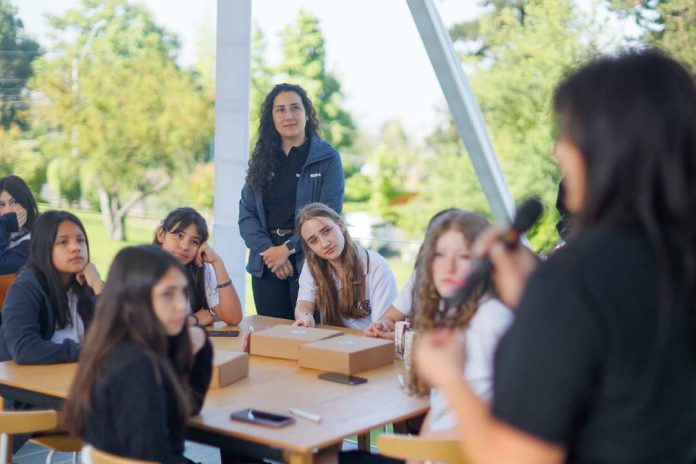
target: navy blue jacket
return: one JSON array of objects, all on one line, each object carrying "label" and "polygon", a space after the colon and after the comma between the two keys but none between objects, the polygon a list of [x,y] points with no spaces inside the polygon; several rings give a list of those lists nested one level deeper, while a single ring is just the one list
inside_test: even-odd
[{"label": "navy blue jacket", "polygon": [[67,339],[60,343],[53,343],[51,339],[55,331],[56,322],[55,317],[56,309],[51,300],[47,291],[40,283],[34,269],[23,269],[19,274],[7,293],[2,312],[2,326],[0,326],[0,361],[14,360],[19,364],[52,364],[74,362],[78,360],[79,344],[73,340]]},{"label": "navy blue jacket", "polygon": [[28,258],[30,241],[25,239],[10,248],[11,242],[16,241],[21,237],[15,237],[14,240],[10,240],[10,234],[19,231],[15,212],[6,215],[0,216],[0,274],[13,274],[18,272],[21,267],[25,264]]},{"label": "navy blue jacket", "polygon": [[[339,153],[319,137],[314,136],[311,141],[309,154],[298,179],[295,213],[309,203],[318,202],[324,203],[340,214],[342,209],[344,197],[344,172]],[[242,190],[239,209],[239,225],[240,233],[246,245],[250,250],[247,271],[258,278],[263,274],[264,263],[260,253],[274,245],[270,237],[262,196],[245,184]],[[295,269],[295,275],[299,276],[304,257],[298,234],[295,233],[287,238],[294,242],[296,253],[296,262],[299,269]]]}]

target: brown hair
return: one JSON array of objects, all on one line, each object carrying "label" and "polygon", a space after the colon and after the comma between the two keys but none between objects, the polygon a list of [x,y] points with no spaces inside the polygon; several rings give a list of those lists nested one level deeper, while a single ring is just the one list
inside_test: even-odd
[{"label": "brown hair", "polygon": [[[360,258],[360,254],[367,254],[365,250],[353,241],[340,215],[323,203],[311,203],[302,208],[298,213],[296,221],[296,226],[306,257],[306,263],[316,283],[317,288],[316,299],[316,306],[320,312],[322,323],[337,326],[343,326],[342,318],[351,319],[361,319],[371,314],[363,303],[366,292],[366,280],[364,270]],[[338,224],[343,234],[345,241],[344,248],[339,258],[343,267],[340,293],[336,287],[334,279],[335,272],[328,261],[319,257],[313,252],[300,233],[303,226],[309,219],[327,218]]]},{"label": "brown hair", "polygon": [[178,260],[158,247],[150,245],[123,248],[115,257],[111,267],[91,325],[80,353],[78,367],[61,418],[62,425],[74,435],[82,434],[88,415],[93,412],[91,398],[96,382],[105,376],[103,362],[121,342],[127,340],[141,349],[152,361],[154,369],[172,383],[182,427],[192,407],[186,379],[194,362],[188,330],[184,328],[179,335],[168,337],[162,324],[156,316],[152,303],[152,289],[169,270],[173,268],[186,275]]},{"label": "brown hair", "polygon": [[[430,330],[445,325],[450,328],[459,329],[466,328],[477,310],[481,298],[490,291],[491,285],[490,281],[475,291],[469,299],[461,303],[458,308],[445,308],[450,311],[454,311],[454,317],[448,319],[449,311],[444,315],[441,306],[441,298],[433,282],[432,264],[434,259],[437,243],[440,237],[447,232],[452,231],[460,232],[470,247],[478,236],[489,224],[485,217],[477,213],[460,210],[452,210],[443,214],[434,221],[428,231],[423,243],[418,275],[416,283],[417,310],[414,319],[413,330],[420,332]],[[426,383],[419,378],[413,369],[407,369],[407,388],[418,395],[427,395],[430,390]]]}]

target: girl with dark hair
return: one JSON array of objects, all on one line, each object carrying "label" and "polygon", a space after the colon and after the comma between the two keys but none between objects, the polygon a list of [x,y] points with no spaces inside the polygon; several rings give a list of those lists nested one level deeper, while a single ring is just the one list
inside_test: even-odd
[{"label": "girl with dark hair", "polygon": [[297,229],[308,261],[300,274],[298,299],[295,311],[295,325],[314,327],[314,311],[319,310],[321,324],[348,327],[365,331],[373,321],[378,320],[386,311],[397,294],[395,278],[386,260],[377,253],[363,248],[353,241],[341,216],[323,203],[310,203],[299,211],[297,221]]},{"label": "girl with dark hair", "polygon": [[247,270],[252,276],[252,286],[257,314],[292,319],[298,291],[298,279],[304,258],[299,237],[294,229],[296,213],[304,206],[313,202],[321,202],[341,213],[344,196],[344,173],[339,153],[319,137],[319,127],[314,107],[301,86],[283,83],[275,86],[265,99],[261,109],[257,141],[250,161],[245,185],[242,190],[239,212],[240,233],[250,251]]},{"label": "girl with dark hair", "polygon": [[179,259],[185,268],[190,282],[189,294],[191,311],[189,315],[189,324],[206,326],[218,319],[230,325],[237,325],[243,317],[240,300],[222,259],[207,242],[209,235],[205,219],[194,208],[182,207],[171,211],[157,228],[153,244],[160,246],[167,252]]},{"label": "girl with dark hair", "polygon": [[94,265],[89,260],[89,245],[86,232],[80,220],[71,213],[63,211],[47,211],[36,220],[26,268],[21,271],[7,293],[3,309],[3,321],[0,330],[0,361],[13,359],[19,364],[45,364],[73,362],[77,360],[79,349],[84,338],[85,330],[92,318],[94,306],[94,296],[101,293],[103,283]]},{"label": "girl with dark hair", "polygon": [[184,433],[188,417],[199,413],[212,375],[212,347],[204,330],[199,327],[187,327],[186,316],[189,307],[187,274],[178,260],[153,245],[144,245],[122,249],[114,259],[88,335],[81,352],[78,366],[62,416],[62,424],[74,434],[82,436],[84,442],[101,450],[135,459],[169,463],[184,463]]},{"label": "girl with dark hair", "polygon": [[31,191],[23,179],[17,176],[11,175],[0,179],[0,274],[12,274],[17,272],[28,260],[31,231],[38,214],[37,204]]},{"label": "girl with dark hair", "polygon": [[517,309],[516,319],[497,351],[492,405],[490,409],[473,395],[470,386],[451,370],[461,362],[461,349],[455,337],[443,332],[422,335],[415,349],[416,368],[431,386],[442,389],[457,414],[459,435],[464,453],[471,462],[559,463],[564,462],[605,462],[622,463],[653,462],[689,463],[696,462],[696,223],[693,213],[696,209],[696,81],[680,63],[654,50],[642,50],[596,60],[575,72],[555,90],[554,104],[560,135],[554,150],[564,176],[565,202],[573,218],[573,234],[564,247],[540,264],[521,247],[511,250],[499,243],[499,231],[485,232],[474,247],[475,255],[490,255],[496,287],[504,302]]}]

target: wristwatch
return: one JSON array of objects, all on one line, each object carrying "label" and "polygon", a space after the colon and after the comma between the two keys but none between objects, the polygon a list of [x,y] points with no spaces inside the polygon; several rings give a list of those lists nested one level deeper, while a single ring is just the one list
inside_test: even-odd
[{"label": "wristwatch", "polygon": [[285,247],[289,250],[290,254],[291,255],[295,254],[296,251],[294,243],[290,240],[286,240],[288,241],[284,242]]}]

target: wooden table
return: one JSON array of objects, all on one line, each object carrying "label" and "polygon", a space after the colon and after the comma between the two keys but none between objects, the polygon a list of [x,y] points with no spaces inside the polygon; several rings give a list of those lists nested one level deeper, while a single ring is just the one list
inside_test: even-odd
[{"label": "wooden table", "polygon": [[[369,379],[365,384],[352,386],[329,382],[317,379],[318,371],[298,367],[297,361],[251,356],[249,377],[223,388],[209,390],[201,414],[190,419],[187,439],[219,447],[236,453],[285,461],[291,463],[311,463],[315,450],[339,443],[348,436],[364,433],[379,426],[404,420],[424,413],[428,407],[428,401],[405,395],[396,376],[402,371],[400,362],[358,374]],[[18,366],[12,361],[0,363],[0,394],[5,397],[48,407],[60,407],[67,394],[77,364],[38,366]],[[246,408],[255,408],[287,415],[290,406],[321,415],[321,424],[297,417],[294,425],[276,429],[232,421],[228,418],[231,412]],[[239,326],[240,337],[216,337],[212,339],[215,349],[239,351],[244,337],[252,325],[256,330],[290,321],[259,316],[249,316]],[[356,333],[347,329],[342,329],[349,333]]]}]

